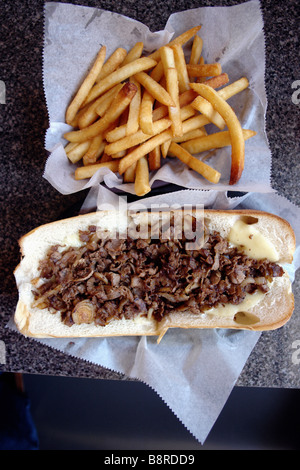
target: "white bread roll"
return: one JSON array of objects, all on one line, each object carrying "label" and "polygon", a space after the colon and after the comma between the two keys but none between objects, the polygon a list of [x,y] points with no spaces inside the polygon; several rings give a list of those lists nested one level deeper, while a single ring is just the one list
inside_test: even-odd
[{"label": "white bread roll", "polygon": [[[81,246],[82,244],[78,237],[79,230],[86,230],[93,224],[102,230],[107,230],[113,234],[117,231],[124,232],[131,226],[144,226],[157,223],[158,213],[149,212],[133,214],[110,211],[100,211],[42,225],[24,236],[19,240],[22,258],[14,273],[19,293],[19,299],[14,317],[17,328],[23,335],[42,338],[49,337],[100,337],[134,335],[157,335],[161,338],[168,328],[226,328],[260,330],[272,330],[280,327],[291,317],[294,306],[294,299],[289,278],[286,272],[280,277],[274,277],[268,292],[250,295],[239,305],[209,309],[198,315],[185,310],[175,309],[158,322],[152,315],[137,317],[133,319],[123,319],[111,320],[107,325],[101,326],[91,323],[75,324],[68,326],[62,322],[60,312],[50,313],[48,308],[40,309],[32,306],[34,299],[32,281],[39,277],[39,261],[45,257],[49,247],[54,245],[73,246]],[[256,211],[227,211],[205,210],[205,226],[209,233],[216,231],[229,242],[253,258],[270,256],[272,261],[284,267],[284,264],[292,262],[295,245],[295,237],[292,229],[288,222],[272,214]],[[163,216],[169,218],[169,213],[165,212]],[[197,217],[203,216],[200,210]]]}]

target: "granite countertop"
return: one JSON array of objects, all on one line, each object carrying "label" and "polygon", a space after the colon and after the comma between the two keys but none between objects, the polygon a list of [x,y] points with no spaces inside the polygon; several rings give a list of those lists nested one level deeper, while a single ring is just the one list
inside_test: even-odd
[{"label": "granite countertop", "polygon": [[[14,312],[17,301],[17,292],[12,272],[19,261],[18,239],[30,230],[39,225],[76,214],[87,195],[86,191],[67,196],[60,195],[42,176],[47,156],[44,147],[45,132],[48,126],[48,119],[43,89],[42,64],[43,34],[43,10],[44,4],[42,0],[16,1],[3,3],[0,13],[2,33],[1,38],[2,51],[0,69],[1,93],[5,85],[5,94],[0,94],[1,168],[1,245],[0,352],[0,370],[4,371],[82,377],[121,379],[125,377],[84,361],[64,355],[10,330],[6,326]],[[262,0],[261,4],[265,27],[266,55],[266,83],[268,106],[266,127],[273,158],[272,167],[272,185],[277,192],[299,206],[299,179],[300,175],[299,152],[299,104],[292,97],[294,90],[291,85],[299,78],[299,50],[297,0],[289,0],[283,4],[278,0]],[[300,388],[299,365],[292,360],[296,341],[300,341],[300,276],[298,272],[294,283],[295,311],[289,323],[279,330],[272,332],[264,332],[249,358],[237,382],[237,386],[250,386]],[[81,0],[68,3],[97,7],[120,13],[145,23],[153,31],[163,29],[171,13],[201,6],[223,6],[240,4],[244,2],[229,0],[205,0],[201,2],[187,0],[153,1],[143,0],[139,2],[107,0]]]}]

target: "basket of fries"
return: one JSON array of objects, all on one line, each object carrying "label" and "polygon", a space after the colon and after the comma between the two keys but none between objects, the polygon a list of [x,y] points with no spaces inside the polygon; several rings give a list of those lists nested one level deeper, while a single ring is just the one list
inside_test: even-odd
[{"label": "basket of fries", "polygon": [[[252,139],[257,137],[256,121],[245,120],[239,105],[236,110],[232,103],[241,103],[245,107],[249,97],[250,85],[246,70],[233,80],[226,68],[220,61],[205,61],[205,42],[201,34],[202,28],[200,24],[186,30],[148,54],[143,41],[137,41],[129,48],[121,44],[108,54],[108,46],[102,43],[89,69],[80,71],[83,77],[77,88],[69,98],[64,114],[65,124],[69,129],[62,134],[63,155],[71,166],[70,174],[75,184],[80,182],[79,188],[87,187],[99,181],[95,176],[104,170],[117,176],[118,187],[128,189],[138,197],[150,193],[155,176],[159,179],[195,189],[222,189],[253,190],[251,186],[257,179],[251,173],[241,181],[245,168],[247,147]],[[192,185],[176,176],[177,168],[187,170],[193,179]],[[267,173],[262,185],[269,186]],[[267,142],[264,152],[269,157]]]}]

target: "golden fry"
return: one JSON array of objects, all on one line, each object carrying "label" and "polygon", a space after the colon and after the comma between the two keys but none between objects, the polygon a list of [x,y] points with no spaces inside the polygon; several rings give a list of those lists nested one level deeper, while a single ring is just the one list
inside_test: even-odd
[{"label": "golden fry", "polygon": [[222,116],[226,123],[230,135],[232,151],[231,154],[231,172],[229,184],[232,185],[237,183],[241,177],[244,168],[245,148],[245,143],[242,130],[241,125],[236,115],[232,109],[224,99],[218,95],[218,93],[210,87],[200,83],[197,92],[204,98],[208,100],[216,111]]},{"label": "golden fry", "polygon": [[143,50],[144,45],[143,42],[137,42],[127,54],[124,60],[121,65],[123,66],[141,57]]},{"label": "golden fry", "polygon": [[[192,28],[186,31],[168,43],[169,47],[174,45],[177,44],[183,45],[189,41],[192,37],[196,35],[199,30],[201,29],[201,25]],[[155,60],[159,60],[160,56],[160,49],[156,50],[156,51],[149,55],[149,57]]]},{"label": "golden fry", "polygon": [[156,61],[155,61],[148,57],[142,57],[131,62],[123,66],[122,66],[94,85],[87,98],[86,103],[90,102],[97,98],[106,91],[113,87],[115,85],[122,82],[127,79],[131,76],[139,72],[151,69],[156,65]]},{"label": "golden fry", "polygon": [[147,158],[144,156],[138,160],[136,165],[135,180],[135,192],[137,196],[143,196],[151,191],[151,188],[149,184],[149,171]]},{"label": "golden fry", "polygon": [[202,127],[210,123],[206,116],[202,115],[197,115],[183,121],[182,125],[183,129],[183,135],[186,133],[191,131]]},{"label": "golden fry", "polygon": [[67,154],[72,150],[79,144],[77,143],[69,142],[71,143],[66,144],[66,147],[65,145],[64,149]]},{"label": "golden fry", "polygon": [[187,64],[187,70],[190,77],[207,77],[220,75],[222,72],[221,64],[219,63],[214,63],[212,64],[201,64],[193,65]]},{"label": "golden fry", "polygon": [[216,89],[227,84],[229,80],[227,73],[221,73],[220,75],[206,79],[203,83],[210,86],[215,89]]},{"label": "golden fry", "polygon": [[99,134],[99,136],[94,137],[91,141],[90,145],[87,151],[83,157],[83,165],[87,165],[95,163],[100,156],[102,154],[104,150],[105,144],[103,140],[103,136]]},{"label": "golden fry", "polygon": [[136,168],[137,163],[135,163],[129,167],[124,173],[123,178],[123,182],[126,183],[133,183],[135,182],[135,178]]},{"label": "golden fry", "polygon": [[153,96],[146,90],[144,90],[143,96],[141,102],[139,117],[139,124],[142,131],[147,134],[153,134],[153,114],[152,116],[154,99]]},{"label": "golden fry", "polygon": [[199,160],[175,142],[170,143],[169,153],[175,156],[178,158],[189,167],[201,175],[210,182],[215,184],[218,183],[221,176],[221,174],[208,165]]},{"label": "golden fry", "polygon": [[133,134],[138,131],[139,127],[139,117],[141,102],[141,88],[140,84],[134,77],[130,77],[130,82],[132,83],[136,86],[137,90],[136,94],[135,95],[131,101],[129,105],[127,122],[126,125],[126,135],[130,135]]},{"label": "golden fry", "polygon": [[[224,132],[219,132],[196,138],[194,138],[182,143],[181,146],[192,154],[197,154],[208,150],[225,147],[231,145],[231,141],[229,131],[222,131]],[[248,129],[242,129],[243,137],[245,141],[252,137],[256,135],[256,132]]]},{"label": "golden fry", "polygon": [[166,158],[168,154],[169,147],[171,143],[174,138],[173,136],[173,139],[170,139],[165,142],[162,143],[160,147],[161,149],[161,154],[163,158]]},{"label": "golden fry", "polygon": [[[247,78],[245,77],[241,77],[243,78],[237,80],[231,84],[217,91],[218,95],[225,100],[229,99],[230,98],[240,92],[244,90],[249,86],[249,82]],[[203,89],[201,88],[202,84],[196,83],[191,83],[190,85],[193,90],[198,93],[198,89],[199,90]],[[202,83],[205,85],[210,85],[209,81]]]},{"label": "golden fry", "polygon": [[192,140],[193,139],[200,138],[208,135],[204,127],[201,128],[198,128],[185,133],[183,136],[179,137],[173,137],[172,141],[177,143],[181,143]]},{"label": "golden fry", "polygon": [[66,113],[66,123],[71,125],[79,109],[85,100],[93,86],[100,71],[103,65],[105,59],[106,51],[106,47],[102,46],[90,71],[86,77],[83,82],[72,101],[68,107]]},{"label": "golden fry", "polygon": [[90,141],[85,141],[76,145],[74,148],[67,153],[68,158],[72,163],[76,163],[81,160],[86,152],[87,152],[90,145]]},{"label": "golden fry", "polygon": [[190,65],[194,65],[198,64],[202,53],[203,43],[203,39],[197,35],[195,35],[192,46],[190,59],[189,62]]},{"label": "golden fry", "polygon": [[[153,134],[153,117],[152,113],[155,100],[154,96],[145,89],[143,93],[140,110],[139,120],[140,126],[143,132],[147,134]],[[162,79],[164,71],[162,62],[160,60],[155,67],[150,73],[150,77],[157,82],[158,82]],[[163,117],[168,113],[166,112],[162,117]]]},{"label": "golden fry", "polygon": [[162,147],[158,146],[151,151],[149,153],[148,157],[149,171],[153,171],[158,170],[161,166],[161,148]]},{"label": "golden fry", "polygon": [[119,167],[119,174],[122,175],[126,170],[128,168],[142,157],[146,155],[154,149],[155,147],[172,138],[172,130],[167,129],[167,130],[162,132],[162,133],[150,138],[150,139],[140,145],[136,148],[130,152],[123,158],[120,160]]},{"label": "golden fry", "polygon": [[225,128],[226,124],[224,120],[220,115],[219,113],[215,111],[210,102],[209,102],[199,95],[192,103],[191,106],[196,110],[207,117],[211,123],[215,124],[221,131]]},{"label": "golden fry", "polygon": [[[195,109],[203,114],[214,124],[220,129],[223,130],[226,125],[225,121],[220,115],[212,106],[209,102],[199,95],[192,103],[192,105]],[[223,88],[217,92],[219,96],[226,100],[248,87],[250,82],[244,77]],[[192,83],[191,86],[194,91],[197,91],[199,84]],[[207,86],[207,81],[203,83]]]},{"label": "golden fry", "polygon": [[96,82],[98,82],[114,71],[121,65],[125,58],[127,54],[127,53],[126,49],[119,47],[112,54],[106,61],[97,77]]},{"label": "golden fry", "polygon": [[[148,134],[145,134],[141,129],[134,134],[126,136],[123,138],[107,145],[106,146],[105,150],[108,155],[113,155],[119,152],[140,144],[152,137]],[[171,126],[171,121],[168,119],[162,119],[153,123],[153,127],[154,135],[159,134]]]},{"label": "golden fry", "polygon": [[161,59],[163,64],[166,81],[166,86],[167,90],[171,96],[175,105],[168,107],[169,116],[172,122],[172,130],[174,136],[178,136],[182,135],[182,123],[180,113],[179,94],[178,75],[177,71],[175,67],[175,63],[174,52],[170,47],[165,46],[161,48]]},{"label": "golden fry", "polygon": [[119,162],[116,160],[112,161],[109,161],[97,164],[89,165],[80,167],[75,170],[75,180],[81,180],[90,178],[101,168],[105,167],[110,169],[112,171],[117,173],[118,169]]},{"label": "golden fry", "polygon": [[[87,127],[97,120],[99,117],[99,115],[103,115],[106,110],[111,103],[114,97],[118,92],[122,88],[123,84],[118,84],[112,88],[105,93],[103,95],[93,102],[88,104],[81,109],[78,114],[78,119],[77,126],[80,129]],[[104,108],[101,111],[101,106]],[[99,113],[96,111],[99,110]]]},{"label": "golden fry", "polygon": [[175,66],[178,76],[178,81],[179,93],[182,93],[190,89],[189,82],[189,78],[184,54],[182,46],[178,44],[177,44],[173,46],[172,47],[174,53],[175,65]]},{"label": "golden fry", "polygon": [[127,107],[134,96],[137,89],[135,85],[131,83],[126,83],[118,93],[115,97],[110,107],[102,118],[94,123],[90,126],[86,128],[76,131],[67,132],[64,137],[71,142],[81,142],[92,138],[100,134],[108,128],[110,124],[114,122],[122,113]]},{"label": "golden fry", "polygon": [[134,75],[135,79],[152,95],[154,99],[167,106],[174,106],[174,102],[171,97],[169,93],[155,80],[151,76],[144,72],[140,72]]}]

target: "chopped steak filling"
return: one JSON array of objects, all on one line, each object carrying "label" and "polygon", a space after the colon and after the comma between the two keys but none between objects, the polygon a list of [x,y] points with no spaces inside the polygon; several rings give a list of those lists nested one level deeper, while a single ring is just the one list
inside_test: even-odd
[{"label": "chopped steak filling", "polygon": [[201,248],[193,251],[185,250],[185,240],[170,240],[119,238],[115,239],[99,238],[96,226],[90,226],[88,230],[80,232],[80,240],[85,243],[79,248],[72,247],[65,249],[57,245],[50,248],[45,259],[40,262],[40,278],[35,280],[34,295],[34,306],[41,308],[48,308],[54,313],[60,310],[62,321],[70,327],[75,323],[93,323],[104,326],[114,319],[131,319],[137,316],[150,316],[159,321],[175,309],[196,314],[200,314],[219,304],[240,304],[247,294],[252,294],[258,291],[268,292],[268,284],[273,278],[282,276],[284,271],[279,265],[268,261],[251,259],[232,246],[216,232],[207,235]]}]

